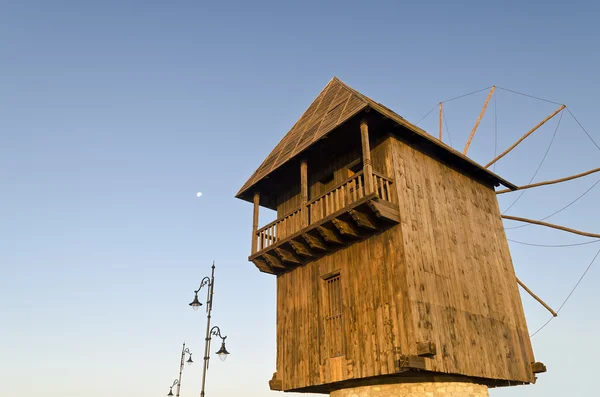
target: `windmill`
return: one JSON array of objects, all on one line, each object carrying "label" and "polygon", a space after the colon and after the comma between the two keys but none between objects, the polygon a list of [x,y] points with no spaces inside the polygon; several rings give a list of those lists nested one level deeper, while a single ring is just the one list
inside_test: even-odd
[{"label": "windmill", "polygon": [[[443,142],[443,102],[439,106],[439,137],[435,137],[334,77],[239,191],[236,197],[254,203],[250,260],[260,271],[277,277],[277,368],[269,384],[272,390],[325,393],[338,397],[357,395],[380,396],[486,396],[490,387],[536,383],[536,374],[547,371],[544,364],[535,360],[519,292],[519,284],[555,315],[557,314],[516,277],[503,225],[503,218],[538,224],[600,238],[598,235],[538,221],[501,215],[496,194],[533,188],[535,184],[519,187],[489,169],[493,165],[566,107],[561,106],[485,166],[466,156],[496,87],[492,87],[462,152]],[[259,228],[259,207],[277,210],[277,219]],[[591,174],[598,169],[544,184],[558,183]]]}]

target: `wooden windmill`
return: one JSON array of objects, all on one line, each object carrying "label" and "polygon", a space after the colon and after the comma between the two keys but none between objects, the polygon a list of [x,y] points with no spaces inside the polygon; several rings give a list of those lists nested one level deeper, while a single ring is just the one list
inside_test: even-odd
[{"label": "wooden windmill", "polygon": [[[340,396],[350,395],[360,388],[369,395],[462,395],[487,395],[487,387],[534,383],[538,372],[545,372],[544,365],[535,361],[494,187],[500,186],[512,191],[519,188],[399,116],[334,77],[236,195],[255,204],[250,259],[260,271],[277,276],[277,367],[270,384],[272,390],[325,393]],[[277,220],[259,228],[259,206],[277,211]]]}]

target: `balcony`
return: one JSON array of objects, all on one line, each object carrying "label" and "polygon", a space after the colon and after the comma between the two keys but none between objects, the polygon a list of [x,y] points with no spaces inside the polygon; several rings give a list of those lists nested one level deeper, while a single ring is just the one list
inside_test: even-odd
[{"label": "balcony", "polygon": [[393,180],[376,172],[372,172],[370,180],[365,181],[365,174],[362,170],[328,191],[256,231],[253,237],[252,254],[249,258],[260,271],[273,274],[280,274],[381,231],[399,222],[398,202]]}]

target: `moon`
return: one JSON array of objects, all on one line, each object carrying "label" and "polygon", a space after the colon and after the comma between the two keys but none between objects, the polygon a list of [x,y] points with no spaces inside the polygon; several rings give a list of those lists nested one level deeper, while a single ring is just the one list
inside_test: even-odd
[{"label": "moon", "polygon": [[199,197],[203,196],[202,195],[202,192],[197,192],[196,196]]}]

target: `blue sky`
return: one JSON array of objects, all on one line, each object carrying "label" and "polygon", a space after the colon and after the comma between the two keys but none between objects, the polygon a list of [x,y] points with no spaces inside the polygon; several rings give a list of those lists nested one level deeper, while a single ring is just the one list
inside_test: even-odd
[{"label": "blue sky", "polygon": [[[224,363],[212,361],[207,382],[207,395],[273,395],[266,385],[275,369],[275,278],[259,273],[247,260],[250,249],[251,205],[232,197],[333,75],[415,123],[441,100],[495,85],[566,103],[598,143],[597,110],[600,34],[596,19],[600,6],[594,2],[410,2],[300,2],[102,1],[30,1],[0,2],[0,345],[0,380],[5,395],[89,396],[164,395],[177,373],[180,344],[186,340],[198,363],[185,369],[182,397],[199,393],[205,316],[187,307],[201,278],[209,274],[212,260],[218,264],[213,322],[227,334],[231,357]],[[535,385],[490,391],[492,396],[559,396],[595,392],[593,358],[600,353],[595,336],[600,325],[597,262],[556,320],[533,339],[536,358],[550,368]],[[570,248],[544,248],[510,244],[517,275],[553,307],[559,306],[597,251],[598,243]],[[498,90],[468,154],[481,163],[493,157],[496,130],[498,151],[506,147],[558,106]],[[552,179],[600,166],[599,153],[567,112],[536,181]],[[559,121],[556,117],[497,165],[496,171],[517,184],[528,183],[542,158]],[[572,201],[599,179],[596,175],[567,184],[528,192],[507,213],[540,219]],[[487,93],[482,92],[445,105],[453,146],[462,149]],[[599,187],[549,221],[600,233]],[[541,244],[568,244],[590,239],[532,226],[506,231],[510,239]],[[522,296],[531,331],[545,322],[549,314],[527,296]],[[435,113],[418,124],[436,134]],[[505,209],[517,198],[515,192],[499,200]],[[261,224],[273,217],[264,209]]]}]

